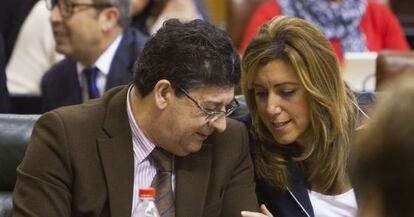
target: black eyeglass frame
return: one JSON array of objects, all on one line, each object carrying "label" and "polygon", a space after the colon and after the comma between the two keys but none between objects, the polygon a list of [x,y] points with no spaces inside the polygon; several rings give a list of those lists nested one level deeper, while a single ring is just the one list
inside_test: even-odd
[{"label": "black eyeglass frame", "polygon": [[[115,5],[108,3],[78,3],[66,1],[58,0],[46,0],[46,4],[48,9],[51,10],[56,6],[58,6],[59,10],[61,13],[63,17],[69,17],[73,15],[74,13],[74,9],[77,7],[91,7],[99,9],[101,9],[109,7],[113,7]],[[64,8],[64,10],[61,9]]]},{"label": "black eyeglass frame", "polygon": [[188,92],[184,89],[180,87],[177,89],[182,92],[186,97],[196,105],[198,109],[204,113],[207,117],[207,120],[211,121],[211,120],[220,118],[221,116],[227,117],[235,111],[240,105],[236,98],[233,99],[231,105],[234,101],[235,104],[230,108],[225,111],[209,111],[202,106],[197,100],[190,96]]}]

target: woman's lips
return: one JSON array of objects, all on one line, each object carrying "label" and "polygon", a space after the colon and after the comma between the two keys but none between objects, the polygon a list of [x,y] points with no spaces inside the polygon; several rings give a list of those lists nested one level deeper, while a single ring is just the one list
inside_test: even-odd
[{"label": "woman's lips", "polygon": [[272,124],[275,129],[278,130],[282,129],[288,124],[292,121],[292,119],[288,119],[290,120],[279,122],[273,122]]}]

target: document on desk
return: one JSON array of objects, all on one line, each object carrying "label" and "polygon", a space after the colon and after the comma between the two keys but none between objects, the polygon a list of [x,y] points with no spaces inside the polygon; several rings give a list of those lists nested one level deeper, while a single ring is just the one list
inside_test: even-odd
[{"label": "document on desk", "polygon": [[377,52],[364,52],[362,53],[346,53],[344,56],[344,62],[342,68],[342,74],[343,78],[351,88],[352,90],[357,91],[375,91],[375,77]]}]

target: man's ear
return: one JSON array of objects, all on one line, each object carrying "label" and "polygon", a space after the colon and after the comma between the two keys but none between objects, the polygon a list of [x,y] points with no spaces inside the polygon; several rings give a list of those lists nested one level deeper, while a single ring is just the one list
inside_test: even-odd
[{"label": "man's ear", "polygon": [[156,106],[160,109],[165,109],[171,101],[171,98],[174,94],[174,89],[173,89],[171,84],[168,80],[162,79],[163,80],[159,80],[154,87],[154,98]]},{"label": "man's ear", "polygon": [[117,27],[118,20],[119,18],[119,10],[114,7],[110,7],[103,9],[100,14],[99,19],[101,27],[104,32],[107,32],[112,29],[116,27]]}]

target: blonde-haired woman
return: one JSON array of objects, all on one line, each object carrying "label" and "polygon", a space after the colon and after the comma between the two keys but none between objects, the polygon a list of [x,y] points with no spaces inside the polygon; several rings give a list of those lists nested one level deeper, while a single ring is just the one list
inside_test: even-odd
[{"label": "blonde-haired woman", "polygon": [[[251,115],[242,119],[252,130],[252,148],[257,180],[257,192],[259,200],[267,207],[273,215],[284,217],[316,216],[321,217],[356,216],[357,208],[355,197],[348,173],[348,161],[350,149],[350,141],[357,126],[358,107],[352,91],[346,86],[341,78],[338,60],[329,42],[319,30],[307,21],[297,18],[283,16],[274,19],[263,25],[247,47],[242,62],[242,88]],[[262,216],[258,213],[242,212],[242,216]]]}]

